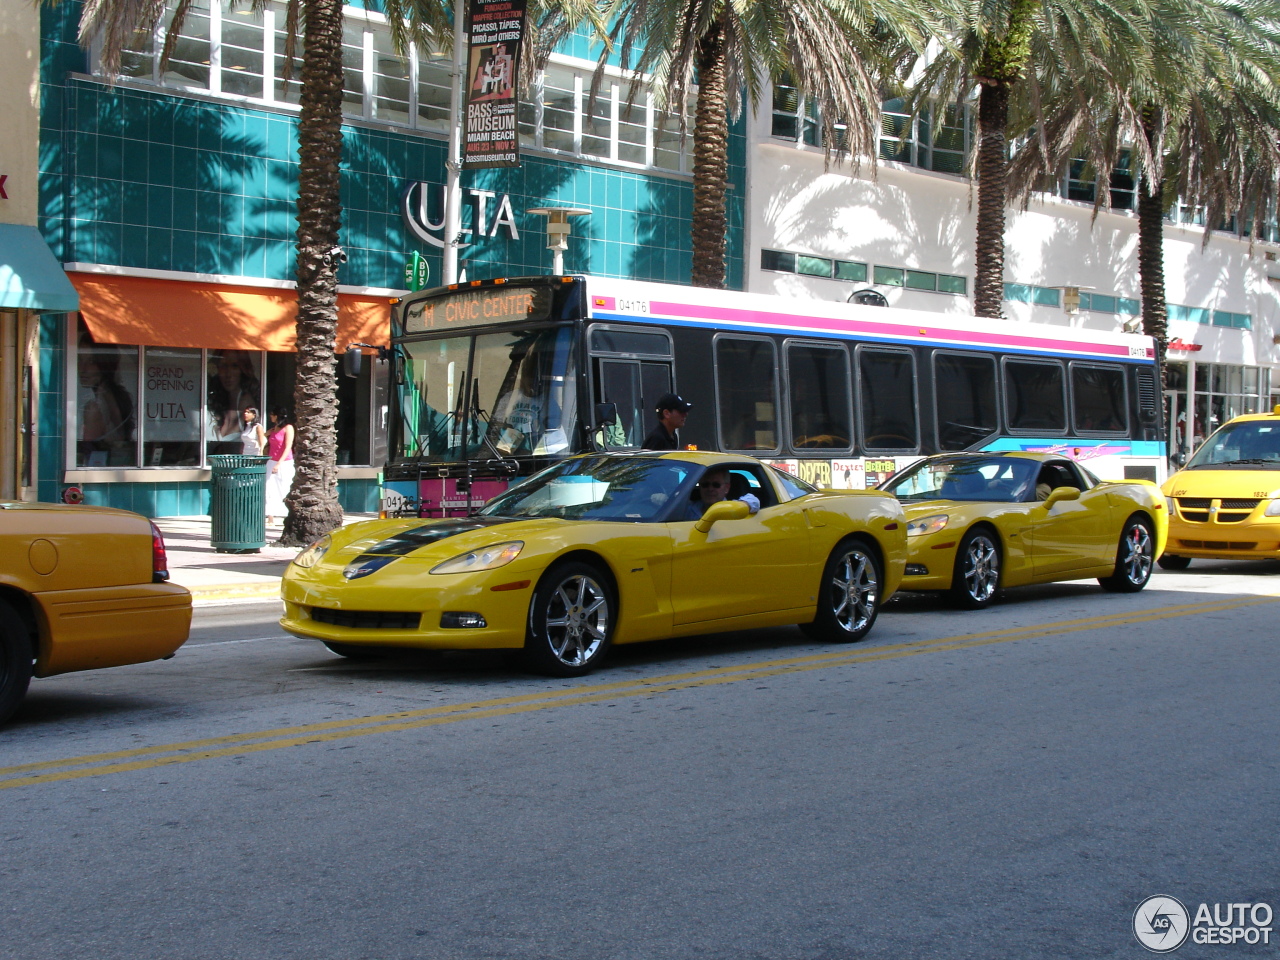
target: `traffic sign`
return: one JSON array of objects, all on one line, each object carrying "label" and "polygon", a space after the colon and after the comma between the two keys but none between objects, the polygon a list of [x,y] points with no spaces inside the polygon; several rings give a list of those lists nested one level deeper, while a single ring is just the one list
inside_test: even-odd
[{"label": "traffic sign", "polygon": [[428,261],[420,253],[414,252],[405,265],[404,275],[405,285],[411,291],[421,290],[426,286],[429,276],[429,268]]}]

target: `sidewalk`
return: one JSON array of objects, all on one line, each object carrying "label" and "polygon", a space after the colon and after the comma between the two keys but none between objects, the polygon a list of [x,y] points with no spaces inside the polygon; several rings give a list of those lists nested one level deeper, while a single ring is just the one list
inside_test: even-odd
[{"label": "sidewalk", "polygon": [[[252,554],[217,553],[210,545],[210,517],[155,518],[155,522],[162,532],[167,551],[171,581],[190,589],[195,605],[271,600],[279,597],[280,580],[286,566],[298,553],[300,549],[273,546],[283,530],[279,523],[267,527],[267,546]],[[376,514],[350,514],[343,517],[343,525],[374,518]]]}]

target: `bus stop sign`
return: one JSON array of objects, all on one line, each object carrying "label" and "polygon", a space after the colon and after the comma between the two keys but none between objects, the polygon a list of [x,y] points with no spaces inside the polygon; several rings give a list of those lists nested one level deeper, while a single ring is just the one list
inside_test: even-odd
[{"label": "bus stop sign", "polygon": [[422,290],[426,285],[429,277],[429,266],[425,257],[415,251],[406,263],[404,272],[405,286],[412,291]]}]

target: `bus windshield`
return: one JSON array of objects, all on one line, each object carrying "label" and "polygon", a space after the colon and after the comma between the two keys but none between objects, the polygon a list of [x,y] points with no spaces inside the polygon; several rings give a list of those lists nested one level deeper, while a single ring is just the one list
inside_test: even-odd
[{"label": "bus windshield", "polygon": [[396,343],[401,371],[399,433],[392,444],[393,459],[445,461],[482,457],[558,456],[567,453],[576,431],[577,418],[572,327],[540,328]]},{"label": "bus windshield", "polygon": [[1280,469],[1280,424],[1273,420],[1255,420],[1226,424],[1209,438],[1192,457],[1185,469],[1221,468],[1242,469]]}]

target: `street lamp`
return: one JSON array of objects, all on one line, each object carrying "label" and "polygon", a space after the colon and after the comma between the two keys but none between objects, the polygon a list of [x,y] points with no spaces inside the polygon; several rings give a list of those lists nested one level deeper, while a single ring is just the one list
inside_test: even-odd
[{"label": "street lamp", "polygon": [[553,251],[553,275],[563,275],[564,270],[563,258],[571,228],[568,218],[572,216],[585,216],[591,214],[591,209],[551,206],[538,208],[528,208],[526,212],[546,216],[547,248]]}]

